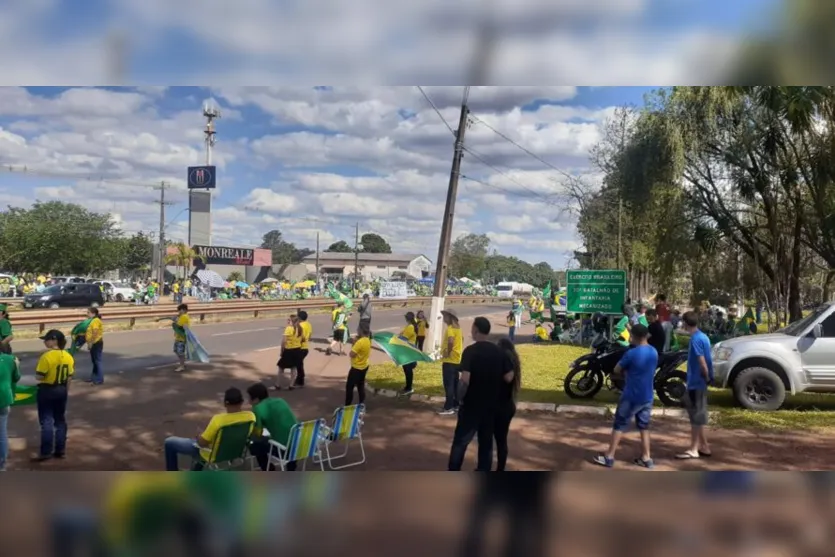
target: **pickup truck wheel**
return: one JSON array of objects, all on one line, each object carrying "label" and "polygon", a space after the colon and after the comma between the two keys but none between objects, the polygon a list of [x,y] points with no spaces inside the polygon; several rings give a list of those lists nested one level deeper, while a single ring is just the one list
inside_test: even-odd
[{"label": "pickup truck wheel", "polygon": [[115,299],[118,302],[124,302],[124,296],[121,294],[116,294]]},{"label": "pickup truck wheel", "polygon": [[776,411],[784,404],[786,397],[786,390],[782,380],[776,372],[764,367],[753,367],[742,370],[734,382],[733,388],[736,400],[743,407],[749,410],[760,411]]}]

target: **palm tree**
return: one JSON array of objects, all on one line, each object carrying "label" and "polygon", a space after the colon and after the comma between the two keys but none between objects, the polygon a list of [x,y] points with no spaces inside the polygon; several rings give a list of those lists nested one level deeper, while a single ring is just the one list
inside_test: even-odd
[{"label": "palm tree", "polygon": [[195,260],[199,260],[205,262],[205,257],[198,253],[185,243],[180,242],[173,245],[176,251],[167,255],[165,259],[166,264],[177,266],[178,273],[183,279],[190,274],[191,269]]}]

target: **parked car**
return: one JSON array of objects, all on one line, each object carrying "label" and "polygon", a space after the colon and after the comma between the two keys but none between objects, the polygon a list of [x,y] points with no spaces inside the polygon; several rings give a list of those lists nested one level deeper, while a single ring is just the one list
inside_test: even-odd
[{"label": "parked car", "polygon": [[51,284],[61,284],[65,283],[80,284],[86,283],[88,280],[82,277],[72,276],[63,277],[62,275],[57,277],[52,277]]},{"label": "parked car", "polygon": [[71,283],[67,282],[50,286],[38,293],[26,295],[23,302],[23,307],[27,309],[40,308],[83,307],[97,307],[105,305],[105,298],[99,287],[93,284],[79,283]]},{"label": "parked car", "polygon": [[123,302],[128,301],[133,301],[136,293],[135,289],[128,284],[123,282],[116,282],[104,280],[96,280],[91,283],[98,285],[104,285],[106,291],[110,299],[109,301]]},{"label": "parked car", "polygon": [[803,318],[774,333],[745,336],[719,342],[713,347],[714,377],[716,385],[733,390],[736,401],[748,410],[774,411],[782,407],[788,394],[811,393],[835,393],[835,301],[820,306]]}]

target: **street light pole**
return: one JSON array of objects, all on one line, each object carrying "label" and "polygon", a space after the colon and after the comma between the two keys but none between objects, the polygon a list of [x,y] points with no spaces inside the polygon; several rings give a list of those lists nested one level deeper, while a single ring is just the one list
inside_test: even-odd
[{"label": "street light pole", "polygon": [[433,296],[430,311],[430,324],[429,331],[430,339],[428,351],[432,354],[440,349],[441,338],[443,330],[442,323],[442,312],[444,307],[448,269],[448,263],[451,241],[461,162],[464,150],[464,141],[468,120],[469,111],[468,106],[469,87],[465,87],[460,113],[458,126],[455,132],[454,154],[452,164],[437,258]]}]

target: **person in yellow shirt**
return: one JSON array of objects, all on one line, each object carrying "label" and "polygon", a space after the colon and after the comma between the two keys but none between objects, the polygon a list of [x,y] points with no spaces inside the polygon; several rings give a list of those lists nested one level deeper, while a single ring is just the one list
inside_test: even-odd
[{"label": "person in yellow shirt", "polygon": [[358,328],[356,341],[355,341],[349,354],[351,362],[351,367],[348,373],[346,384],[346,389],[345,406],[349,406],[353,404],[353,394],[355,388],[357,392],[359,404],[364,404],[366,396],[365,387],[366,376],[369,366],[369,361],[371,350],[371,333],[370,329],[366,323],[361,323]]},{"label": "person in yellow shirt", "polygon": [[299,310],[297,314],[299,319],[299,324],[301,327],[303,332],[303,336],[301,344],[301,350],[297,370],[296,380],[293,386],[303,388],[305,385],[305,375],[304,362],[309,353],[309,343],[312,336],[312,326],[308,320],[308,316],[307,312],[303,310]]},{"label": "person in yellow shirt", "polygon": [[458,397],[459,367],[461,362],[463,350],[463,335],[457,314],[452,310],[443,310],[442,315],[445,326],[444,339],[442,346],[442,376],[445,395],[445,403],[439,414],[444,415],[455,415],[458,410]]},{"label": "person in yellow shirt", "polygon": [[345,324],[346,318],[346,313],[341,305],[337,305],[332,312],[333,339],[329,347],[326,352],[329,355],[338,350],[339,355],[344,355],[344,343],[347,342],[347,328]]},{"label": "person in yellow shirt", "polygon": [[74,374],[74,359],[66,350],[67,341],[65,335],[60,330],[49,330],[41,339],[47,349],[39,358],[36,368],[36,376],[38,387],[36,399],[40,432],[40,452],[31,459],[36,462],[41,462],[56,458],[64,458],[66,450],[67,431],[66,412],[68,400],[69,385]]},{"label": "person in yellow shirt", "polygon": [[225,413],[215,415],[201,434],[195,438],[169,437],[164,441],[164,450],[166,471],[179,471],[179,455],[190,456],[193,460],[191,470],[196,471],[202,470],[212,456],[212,450],[221,428],[232,425],[249,422],[253,428],[257,417],[252,412],[243,410],[244,397],[241,391],[235,387],[225,390],[224,399]]},{"label": "person in yellow shirt", "polygon": [[416,346],[423,352],[426,335],[429,325],[428,321],[425,316],[424,312],[422,310],[417,312],[416,320],[417,322],[417,331]]},{"label": "person in yellow shirt", "polygon": [[177,355],[179,363],[174,372],[182,372],[186,370],[186,353],[187,331],[191,325],[187,304],[181,304],[177,306],[177,316],[173,321],[172,327],[174,331],[174,339],[173,352]]},{"label": "person in yellow shirt", "polygon": [[[417,340],[418,323],[413,312],[407,312],[404,317],[407,323],[403,330],[400,332],[400,336],[404,338],[411,344],[416,346]],[[399,395],[406,396],[410,395],[414,392],[413,387],[414,371],[417,366],[416,362],[402,366],[405,377],[405,385]]]},{"label": "person in yellow shirt", "polygon": [[545,328],[542,322],[537,322],[533,341],[536,343],[539,342],[547,342],[550,340],[550,336],[548,332]]},{"label": "person in yellow shirt", "polygon": [[304,331],[300,323],[298,315],[291,315],[287,321],[287,325],[284,331],[280,355],[280,357],[277,363],[278,371],[277,380],[274,386],[274,390],[282,390],[285,376],[285,371],[290,369],[290,381],[288,389],[293,391],[297,376],[297,372],[302,350],[302,345],[304,338]]},{"label": "person in yellow shirt", "polygon": [[100,315],[99,310],[92,307],[88,309],[87,315],[90,320],[85,333],[85,345],[89,348],[92,365],[92,371],[91,378],[87,381],[94,385],[98,385],[103,384],[104,378],[102,366],[103,346],[103,338],[104,330]]}]

